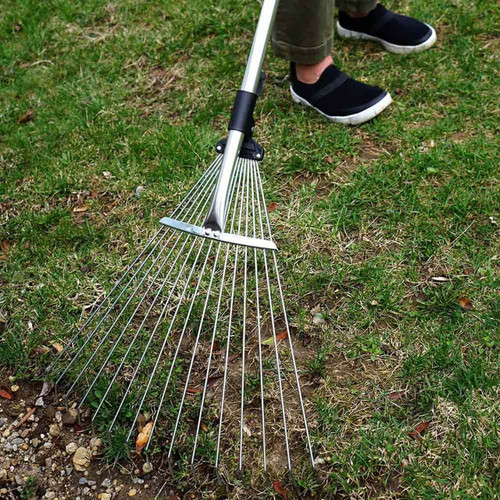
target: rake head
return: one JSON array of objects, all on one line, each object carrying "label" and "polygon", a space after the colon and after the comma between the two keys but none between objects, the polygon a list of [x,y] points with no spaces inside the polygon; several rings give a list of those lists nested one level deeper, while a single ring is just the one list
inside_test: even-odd
[{"label": "rake head", "polygon": [[313,456],[278,266],[258,165],[254,160],[238,158],[230,182],[225,210],[226,232],[207,235],[203,229],[203,217],[209,205],[221,168],[223,155],[219,155],[212,165],[193,187],[170,218],[162,219],[163,225],[96,309],[91,312],[81,328],[49,368],[57,385],[65,387],[65,400],[79,396],[78,409],[85,403],[93,407],[92,421],[102,430],[110,432],[122,429],[127,440],[137,440],[137,423],[142,422],[144,442],[136,444],[138,450],[150,451],[154,436],[159,436],[158,444],[165,447],[169,458],[193,463],[200,459],[219,468],[224,457],[242,469],[244,465],[255,466],[258,460],[265,471],[271,462],[292,471],[292,449],[306,450],[312,462]]}]

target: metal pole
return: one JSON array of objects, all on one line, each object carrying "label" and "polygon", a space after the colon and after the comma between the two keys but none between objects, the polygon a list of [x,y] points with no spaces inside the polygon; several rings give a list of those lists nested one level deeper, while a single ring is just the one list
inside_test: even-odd
[{"label": "metal pole", "polygon": [[[241,131],[230,130],[228,136],[220,172],[209,212],[203,224],[205,234],[217,237],[224,230],[225,220],[224,216],[229,184],[245,135]],[[270,38],[278,5],[278,0],[264,0],[243,79],[241,90],[247,92],[256,93],[265,56],[266,48]]]}]

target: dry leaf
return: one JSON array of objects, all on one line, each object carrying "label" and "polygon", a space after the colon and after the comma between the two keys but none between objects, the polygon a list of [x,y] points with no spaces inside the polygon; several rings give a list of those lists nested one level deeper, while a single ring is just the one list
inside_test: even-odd
[{"label": "dry leaf", "polygon": [[146,445],[149,440],[150,435],[153,427],[153,422],[151,421],[145,425],[142,430],[139,434],[136,441],[136,452],[140,454],[141,451]]},{"label": "dry leaf", "polygon": [[57,342],[53,342],[52,344],[51,342],[52,347],[59,353],[63,351],[63,345]]},{"label": "dry leaf", "polygon": [[202,392],[202,388],[194,388],[188,387],[186,390],[187,393],[192,394],[200,393]]},{"label": "dry leaf", "polygon": [[275,210],[276,210],[277,206],[277,203],[276,202],[273,202],[269,203],[268,207],[268,211],[271,212]]},{"label": "dry leaf", "polygon": [[460,297],[458,301],[459,305],[464,309],[468,310],[472,310],[473,308],[472,302],[467,298],[465,297]]},{"label": "dry leaf", "polygon": [[1,240],[0,243],[0,250],[5,254],[7,253],[11,246],[11,242],[7,240]]},{"label": "dry leaf", "polygon": [[287,500],[287,494],[282,482],[280,481],[273,481],[273,488],[275,491],[277,493],[282,496],[283,500]]},{"label": "dry leaf", "polygon": [[333,163],[333,158],[331,156],[327,156],[325,159],[326,163],[331,164]]},{"label": "dry leaf", "polygon": [[28,109],[24,115],[19,118],[18,123],[19,124],[24,124],[34,119],[36,115],[35,111],[31,109]]},{"label": "dry leaf", "polygon": [[81,205],[76,206],[73,210],[74,213],[78,213],[85,212],[89,210],[89,208],[87,205],[83,204]]},{"label": "dry leaf", "polygon": [[137,419],[136,423],[138,432],[140,433],[142,431],[146,424],[146,420],[145,416],[141,413],[140,413]]},{"label": "dry leaf", "polygon": [[398,392],[393,392],[389,394],[388,393],[388,398],[395,401],[396,400],[400,400],[404,398],[405,394],[405,392],[403,391],[396,391]]},{"label": "dry leaf", "polygon": [[0,397],[10,400],[12,399],[12,394],[10,390],[6,387],[4,386],[0,386]]},{"label": "dry leaf", "polygon": [[36,356],[37,355],[41,355],[45,354],[49,352],[49,348],[45,346],[40,346],[36,348],[30,353],[30,358],[32,358]]},{"label": "dry leaf", "polygon": [[208,428],[206,424],[203,421],[200,425],[201,429],[205,432],[207,432]]},{"label": "dry leaf", "polygon": [[411,437],[415,439],[423,434],[425,431],[429,426],[429,422],[422,422],[422,423],[418,425],[415,429],[408,434]]},{"label": "dry leaf", "polygon": [[[286,330],[280,333],[281,334],[276,335],[276,341],[278,342],[286,338],[287,336],[287,332]],[[262,341],[262,345],[273,345],[274,343],[273,341],[273,337],[269,337],[271,338],[265,339],[266,340]]]}]

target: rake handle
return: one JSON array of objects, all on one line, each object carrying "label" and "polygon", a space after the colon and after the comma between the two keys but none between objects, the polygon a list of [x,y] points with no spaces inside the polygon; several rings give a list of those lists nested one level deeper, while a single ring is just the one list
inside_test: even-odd
[{"label": "rake handle", "polygon": [[265,58],[266,48],[270,38],[278,5],[278,0],[264,0],[259,18],[241,87],[234,104],[229,127],[229,131],[223,159],[217,182],[208,214],[203,224],[203,229],[207,235],[216,236],[224,230],[227,199],[231,177],[239,155],[240,150],[249,126],[251,127],[253,109],[260,90],[259,85],[263,63]]}]

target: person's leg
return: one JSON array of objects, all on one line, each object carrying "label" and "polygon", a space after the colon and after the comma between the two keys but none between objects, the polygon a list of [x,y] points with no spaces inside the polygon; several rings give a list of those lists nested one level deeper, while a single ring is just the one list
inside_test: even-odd
[{"label": "person's leg", "polygon": [[339,15],[337,23],[337,31],[340,36],[346,38],[363,39],[380,42],[387,51],[404,54],[422,51],[432,46],[436,40],[436,32],[432,27],[416,19],[391,12],[375,0],[337,0]]},{"label": "person's leg", "polygon": [[351,78],[334,66],[330,53],[332,48],[334,0],[316,0],[307,2],[303,0],[281,0],[272,38],[273,49],[277,56],[290,61],[290,91],[294,101],[311,107],[333,122],[352,124],[360,124],[376,116],[392,102],[388,93],[378,88],[358,82]]},{"label": "person's leg", "polygon": [[332,47],[334,14],[334,0],[315,0],[311,1],[297,0],[280,0],[272,37],[272,45],[275,55],[298,64],[311,65],[322,62],[331,53]]}]

